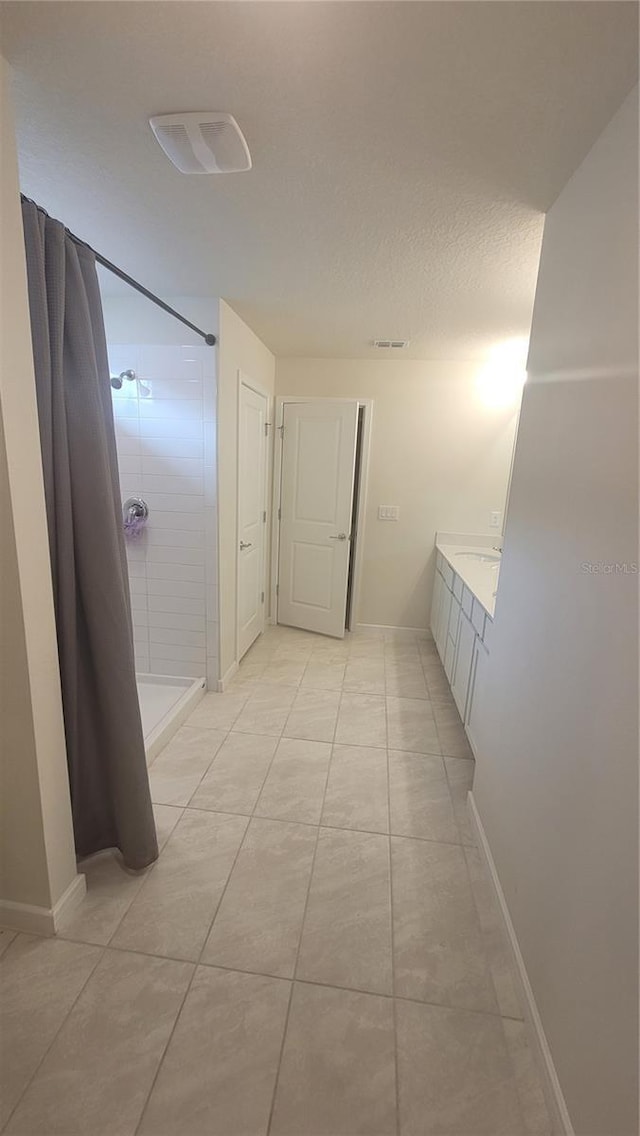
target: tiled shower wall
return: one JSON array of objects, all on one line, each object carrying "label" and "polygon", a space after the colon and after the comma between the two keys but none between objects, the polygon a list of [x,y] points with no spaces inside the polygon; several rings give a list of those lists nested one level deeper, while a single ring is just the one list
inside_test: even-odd
[{"label": "tiled shower wall", "polygon": [[127,541],[137,671],[142,673],[207,678],[208,685],[215,690],[219,672],[218,634],[216,488],[216,393],[215,350],[209,347],[183,347],[110,344],[109,349],[111,375],[130,369],[136,372],[138,382],[124,380],[121,390],[112,390],[122,501],[133,496],[143,498],[149,506],[149,518],[142,535]]}]

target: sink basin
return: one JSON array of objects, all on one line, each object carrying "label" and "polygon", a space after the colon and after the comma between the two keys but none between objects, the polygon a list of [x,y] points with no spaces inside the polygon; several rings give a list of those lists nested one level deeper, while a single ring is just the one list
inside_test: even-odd
[{"label": "sink basin", "polygon": [[492,553],[468,552],[460,552],[455,554],[457,557],[497,567],[500,563],[500,556]]}]

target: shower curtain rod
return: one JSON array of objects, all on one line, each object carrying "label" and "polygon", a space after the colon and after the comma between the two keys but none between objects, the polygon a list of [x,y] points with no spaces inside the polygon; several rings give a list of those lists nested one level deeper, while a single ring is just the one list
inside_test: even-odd
[{"label": "shower curtain rod", "polygon": [[[97,262],[102,266],[183,324],[202,337],[208,346],[215,346],[218,337],[211,333],[206,333],[137,281],[95,250],[86,242],[65,227],[65,232],[76,244],[89,250],[95,257]],[[36,202],[21,193],[21,201],[30,203],[47,216],[50,215]]]}]

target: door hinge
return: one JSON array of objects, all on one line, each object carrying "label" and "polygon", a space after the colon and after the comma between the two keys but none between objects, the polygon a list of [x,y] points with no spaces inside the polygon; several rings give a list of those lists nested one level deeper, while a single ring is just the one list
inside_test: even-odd
[{"label": "door hinge", "polygon": [[261,603],[264,603],[265,597],[265,595],[264,590],[261,594]]},{"label": "door hinge", "polygon": [[282,520],[281,519],[281,508],[278,508],[278,521]]},{"label": "door hinge", "polygon": [[279,596],[279,584],[276,584],[275,591],[277,596],[278,594]]},{"label": "door hinge", "polygon": [[278,427],[280,434],[282,440],[284,437],[284,430],[285,428],[283,423],[279,428]]},{"label": "door hinge", "polygon": [[267,518],[267,514],[266,510],[264,511],[263,512],[263,518],[262,516],[263,523],[266,523]]},{"label": "door hinge", "polygon": [[265,422],[264,426],[265,430],[265,436],[268,436],[269,430],[271,423],[269,422]]}]

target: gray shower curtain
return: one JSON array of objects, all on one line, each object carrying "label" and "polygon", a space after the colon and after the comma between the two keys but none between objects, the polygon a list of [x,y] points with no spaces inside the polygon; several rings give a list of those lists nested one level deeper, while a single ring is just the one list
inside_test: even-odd
[{"label": "gray shower curtain", "polygon": [[152,862],[158,854],[135,677],[129,591],[123,536],[107,350],[95,258],[90,250],[75,243],[62,226],[30,202],[22,203],[33,346],[65,726],[76,850],[80,857],[110,847],[119,848],[128,867],[139,869]]}]

